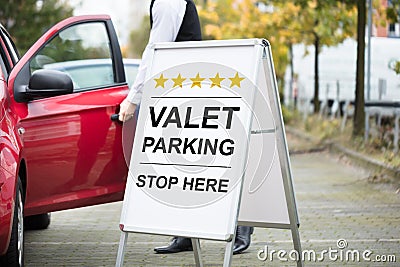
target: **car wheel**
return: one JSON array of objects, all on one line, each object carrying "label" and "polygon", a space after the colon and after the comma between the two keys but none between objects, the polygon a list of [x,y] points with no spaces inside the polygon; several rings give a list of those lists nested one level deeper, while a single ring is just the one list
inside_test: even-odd
[{"label": "car wheel", "polygon": [[0,266],[20,267],[24,265],[24,226],[23,209],[22,186],[20,180],[18,179],[16,194],[12,231],[9,246],[7,252],[4,256],[0,257]]},{"label": "car wheel", "polygon": [[40,230],[47,229],[50,224],[51,217],[50,213],[43,213],[45,214],[41,214],[30,216],[25,217],[24,224],[25,222],[25,230]]}]

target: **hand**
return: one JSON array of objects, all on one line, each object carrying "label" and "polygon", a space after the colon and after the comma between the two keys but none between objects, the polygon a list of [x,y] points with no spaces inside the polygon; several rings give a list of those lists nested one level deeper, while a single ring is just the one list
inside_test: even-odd
[{"label": "hand", "polygon": [[130,102],[126,99],[124,99],[121,103],[120,105],[119,120],[123,122],[133,118],[136,108],[136,104],[134,104]]}]

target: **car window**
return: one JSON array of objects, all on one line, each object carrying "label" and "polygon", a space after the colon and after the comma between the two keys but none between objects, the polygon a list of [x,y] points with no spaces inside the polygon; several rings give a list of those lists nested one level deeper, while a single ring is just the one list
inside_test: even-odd
[{"label": "car window", "polygon": [[131,88],[133,85],[138,72],[139,67],[139,63],[134,63],[124,62],[124,66],[125,72],[126,77],[129,88]]},{"label": "car window", "polygon": [[8,75],[7,69],[5,65],[4,53],[3,49],[0,44],[0,78],[5,77],[3,78],[7,79]]},{"label": "car window", "polygon": [[5,79],[7,79],[9,73],[14,65],[18,60],[18,56],[16,50],[16,49],[13,43],[6,32],[0,26],[0,52],[1,60],[0,64],[1,70]]},{"label": "car window", "polygon": [[3,31],[2,35],[4,39],[5,44],[12,63],[12,67],[16,64],[19,59],[19,54],[18,56],[17,50],[12,40],[11,40],[9,35],[4,32]]},{"label": "car window", "polygon": [[70,27],[62,31],[39,51],[30,62],[31,73],[39,69],[52,69],[61,71],[69,74],[72,79],[74,86],[74,91],[90,90],[111,85],[114,83],[114,75],[111,57],[111,51],[110,44],[105,24],[100,22],[95,22],[91,23],[79,24]]}]

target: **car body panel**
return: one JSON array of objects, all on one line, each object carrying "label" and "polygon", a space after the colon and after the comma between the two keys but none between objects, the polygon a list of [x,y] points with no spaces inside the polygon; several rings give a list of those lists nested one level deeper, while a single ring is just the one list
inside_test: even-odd
[{"label": "car body panel", "polygon": [[[122,126],[110,120],[110,116],[116,112],[116,107],[126,95],[122,93],[126,89],[124,86],[102,89],[54,97],[33,101],[28,104],[28,116],[21,121],[21,126],[25,129],[24,140],[24,148],[28,175],[25,211],[27,215],[37,214],[56,210],[93,204],[110,199],[114,200],[121,200],[127,173],[127,168],[123,157],[121,135]],[[107,196],[105,200],[97,200],[93,199],[102,196]]]},{"label": "car body panel", "polygon": [[[55,25],[42,36],[17,63],[16,53],[2,34],[0,44],[3,51],[1,61],[7,63],[0,70],[0,86],[1,122],[0,163],[0,255],[6,253],[10,237],[15,201],[16,184],[20,175],[24,189],[24,216],[48,213],[48,212],[122,200],[127,176],[127,166],[122,145],[122,123],[111,121],[110,116],[118,112],[119,104],[127,95],[129,88],[126,81],[122,57],[117,37],[109,15],[90,15],[69,18]],[[106,43],[109,47],[110,60],[112,67],[113,83],[95,85],[73,93],[48,97],[30,98],[25,97],[32,71],[31,61],[65,30],[96,23],[103,25],[106,30]],[[132,124],[132,130],[127,139],[133,141],[135,124]]]},{"label": "car body panel", "polygon": [[16,183],[17,163],[19,159],[17,152],[19,150],[15,138],[12,128],[10,128],[11,122],[10,124],[11,119],[7,115],[6,111],[8,107],[8,100],[1,95],[0,98],[2,112],[0,122],[0,189],[0,255],[6,252],[7,250],[11,233],[11,228],[14,210],[14,202]]},{"label": "car body panel", "polygon": [[8,76],[8,72],[14,65],[13,55],[9,55],[9,49],[5,41],[7,37],[4,29],[0,26],[0,49],[1,53],[0,58],[1,62],[0,71],[0,255],[4,254],[7,250],[11,233],[11,228],[14,210],[14,202],[16,182],[17,165],[19,161],[19,157],[20,145],[16,138],[14,130],[12,127],[15,118],[9,115],[10,101],[7,92],[7,84],[6,80]]},{"label": "car body panel", "polygon": [[[24,156],[26,160],[27,174],[27,185],[25,211],[25,215],[33,215],[51,211],[102,203],[122,199],[127,171],[127,167],[123,158],[121,137],[122,125],[111,121],[110,116],[115,113],[118,105],[126,95],[128,88],[125,82],[125,77],[118,82],[118,77],[114,77],[115,85],[99,86],[83,92],[34,100],[20,107],[18,114],[23,114],[20,119],[19,127],[24,129]],[[9,88],[13,89],[14,79],[18,79],[19,72],[15,73],[26,66],[31,58],[60,31],[77,24],[97,22],[104,22],[108,33],[112,32],[109,16],[83,16],[71,18],[57,24],[29,49],[26,55],[19,61],[10,75]],[[123,68],[121,55],[118,59],[115,54],[112,54],[113,67]],[[119,50],[119,43],[108,36],[111,51]],[[27,85],[29,81],[24,81],[25,77],[21,77],[22,83]]]},{"label": "car body panel", "polygon": [[7,250],[11,233],[12,217],[14,210],[15,183],[14,174],[11,173],[4,168],[0,166],[0,255],[4,254]]}]

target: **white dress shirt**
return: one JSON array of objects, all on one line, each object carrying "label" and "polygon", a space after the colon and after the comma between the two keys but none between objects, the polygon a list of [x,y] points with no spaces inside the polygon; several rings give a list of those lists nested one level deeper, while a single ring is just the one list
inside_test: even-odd
[{"label": "white dress shirt", "polygon": [[134,104],[139,104],[142,97],[142,92],[146,76],[146,72],[149,65],[149,53],[150,47],[153,43],[162,42],[173,42],[176,38],[182,23],[186,8],[186,0],[156,0],[152,8],[153,24],[151,29],[148,43],[143,53],[137,76],[134,83],[129,92],[127,99],[130,102]]}]

